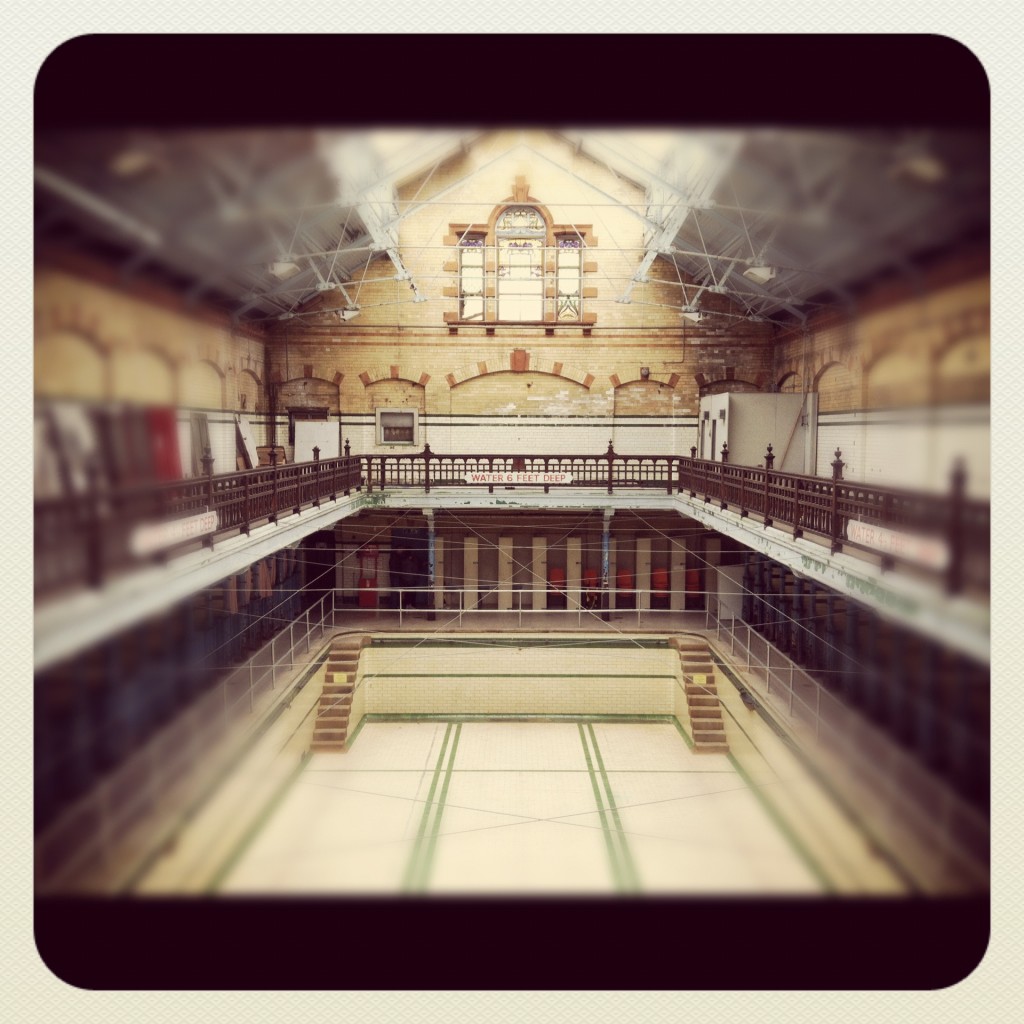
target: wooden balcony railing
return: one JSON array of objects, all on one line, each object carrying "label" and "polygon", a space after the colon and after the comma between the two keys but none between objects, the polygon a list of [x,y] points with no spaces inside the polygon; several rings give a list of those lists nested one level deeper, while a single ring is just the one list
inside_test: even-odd
[{"label": "wooden balcony railing", "polygon": [[[99,585],[115,573],[156,558],[166,558],[202,543],[210,545],[219,537],[249,532],[251,528],[362,487],[362,460],[357,456],[261,468],[214,476],[211,457],[206,456],[205,475],[187,480],[114,489],[94,485],[85,493],[70,498],[48,499],[35,502],[35,593],[50,592],[82,584]],[[165,532],[153,552],[146,551],[139,534],[146,529]]]},{"label": "wooden balcony railing", "polygon": [[[364,487],[369,491],[396,489],[538,487],[547,493],[553,490],[600,489],[609,494],[642,488],[687,495],[792,532],[793,537],[812,534],[828,543],[830,550],[879,554],[879,549],[856,539],[865,527],[883,527],[893,541],[881,557],[885,568],[918,561],[899,548],[901,536],[936,545],[944,557],[933,566],[951,592],[988,588],[990,505],[965,498],[963,471],[955,472],[948,495],[906,491],[843,480],[841,454],[837,449],[831,479],[774,470],[770,445],[762,467],[737,466],[722,462],[672,455],[621,455],[610,447],[601,455],[447,455],[425,450],[410,454],[350,455],[347,442],[345,457],[213,476],[210,458],[203,477],[153,486],[110,490],[95,486],[76,497],[35,502],[36,593],[84,583],[98,585],[112,573],[155,556],[138,553],[137,528],[149,523],[190,525],[191,518],[216,513],[214,528],[202,534],[202,544],[235,533]],[[155,555],[165,558],[197,540],[182,536]]]}]

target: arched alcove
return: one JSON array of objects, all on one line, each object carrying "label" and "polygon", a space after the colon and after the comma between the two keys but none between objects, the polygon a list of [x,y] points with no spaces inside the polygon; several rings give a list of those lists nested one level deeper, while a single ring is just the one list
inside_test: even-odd
[{"label": "arched alcove", "polygon": [[38,396],[92,400],[101,400],[109,397],[109,368],[107,354],[92,338],[74,331],[58,330],[42,336],[36,344],[34,351],[34,390]]}]

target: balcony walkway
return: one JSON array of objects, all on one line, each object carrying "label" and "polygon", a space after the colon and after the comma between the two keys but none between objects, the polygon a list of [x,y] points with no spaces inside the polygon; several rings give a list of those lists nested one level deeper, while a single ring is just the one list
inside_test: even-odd
[{"label": "balcony walkway", "polygon": [[948,495],[906,492],[842,480],[839,456],[832,479],[674,456],[622,456],[610,449],[601,456],[533,455],[436,455],[428,449],[414,455],[354,456],[118,490],[95,488],[86,495],[35,503],[36,666],[42,668],[113,631],[136,622],[290,544],[347,517],[375,509],[493,508],[503,510],[611,509],[672,510],[737,539],[824,586],[878,607],[929,635],[946,640],[976,658],[988,661],[989,504],[966,499],[961,475]]}]

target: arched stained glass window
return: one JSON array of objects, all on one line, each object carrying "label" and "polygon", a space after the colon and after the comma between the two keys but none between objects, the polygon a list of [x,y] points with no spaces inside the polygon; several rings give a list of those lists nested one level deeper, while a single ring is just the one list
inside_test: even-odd
[{"label": "arched stained glass window", "polygon": [[516,207],[508,210],[498,219],[495,230],[497,241],[497,315],[499,320],[513,321],[518,320],[539,321],[544,319],[544,262],[546,235],[546,225],[537,210],[529,207]]},{"label": "arched stained glass window", "polygon": [[[584,310],[586,295],[594,296],[594,290],[584,288],[585,275],[595,267],[588,259],[593,237],[591,224],[552,224],[545,209],[524,203],[498,207],[489,223],[452,224],[449,245],[455,246],[459,259],[447,269],[458,272],[458,313],[444,313],[447,322],[484,323],[593,324],[597,316]],[[453,295],[457,292],[446,289],[446,294]]]}]

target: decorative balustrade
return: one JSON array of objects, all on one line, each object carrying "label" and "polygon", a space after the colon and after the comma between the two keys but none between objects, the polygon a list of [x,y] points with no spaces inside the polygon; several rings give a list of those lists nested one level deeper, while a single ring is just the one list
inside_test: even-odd
[{"label": "decorative balustrade", "polygon": [[38,500],[35,504],[35,592],[51,592],[85,583],[99,585],[112,574],[154,558],[166,558],[198,543],[212,544],[217,538],[240,532],[248,533],[251,527],[352,492],[362,486],[363,464],[358,455],[282,466],[273,465],[216,476],[212,474],[212,459],[206,456],[204,476],[179,481],[115,488],[102,487],[94,478],[89,491],[72,497]]},{"label": "decorative balustrade", "polygon": [[[427,445],[420,453],[350,455],[348,443],[342,458],[268,467],[214,476],[208,457],[203,477],[145,487],[106,489],[96,485],[76,497],[36,501],[35,510],[36,589],[39,593],[85,582],[97,585],[111,573],[154,554],[138,553],[138,528],[148,523],[161,523],[168,532],[180,527],[183,536],[163,545],[155,557],[165,557],[200,539],[205,543],[277,518],[364,487],[370,492],[412,487],[429,493],[433,488],[485,488],[600,489],[609,494],[642,488],[686,495],[791,532],[795,538],[810,533],[828,541],[831,551],[873,552],[885,567],[921,562],[905,546],[912,541],[919,557],[922,544],[931,545],[932,572],[943,572],[950,591],[988,588],[990,505],[965,498],[963,470],[956,471],[948,495],[906,491],[843,480],[841,453],[837,450],[831,479],[773,470],[774,455],[769,444],[764,467],[730,465],[726,448],[721,462],[674,455],[623,455],[610,446],[602,455],[438,454]],[[868,527],[885,536],[885,545],[865,533]]]}]

